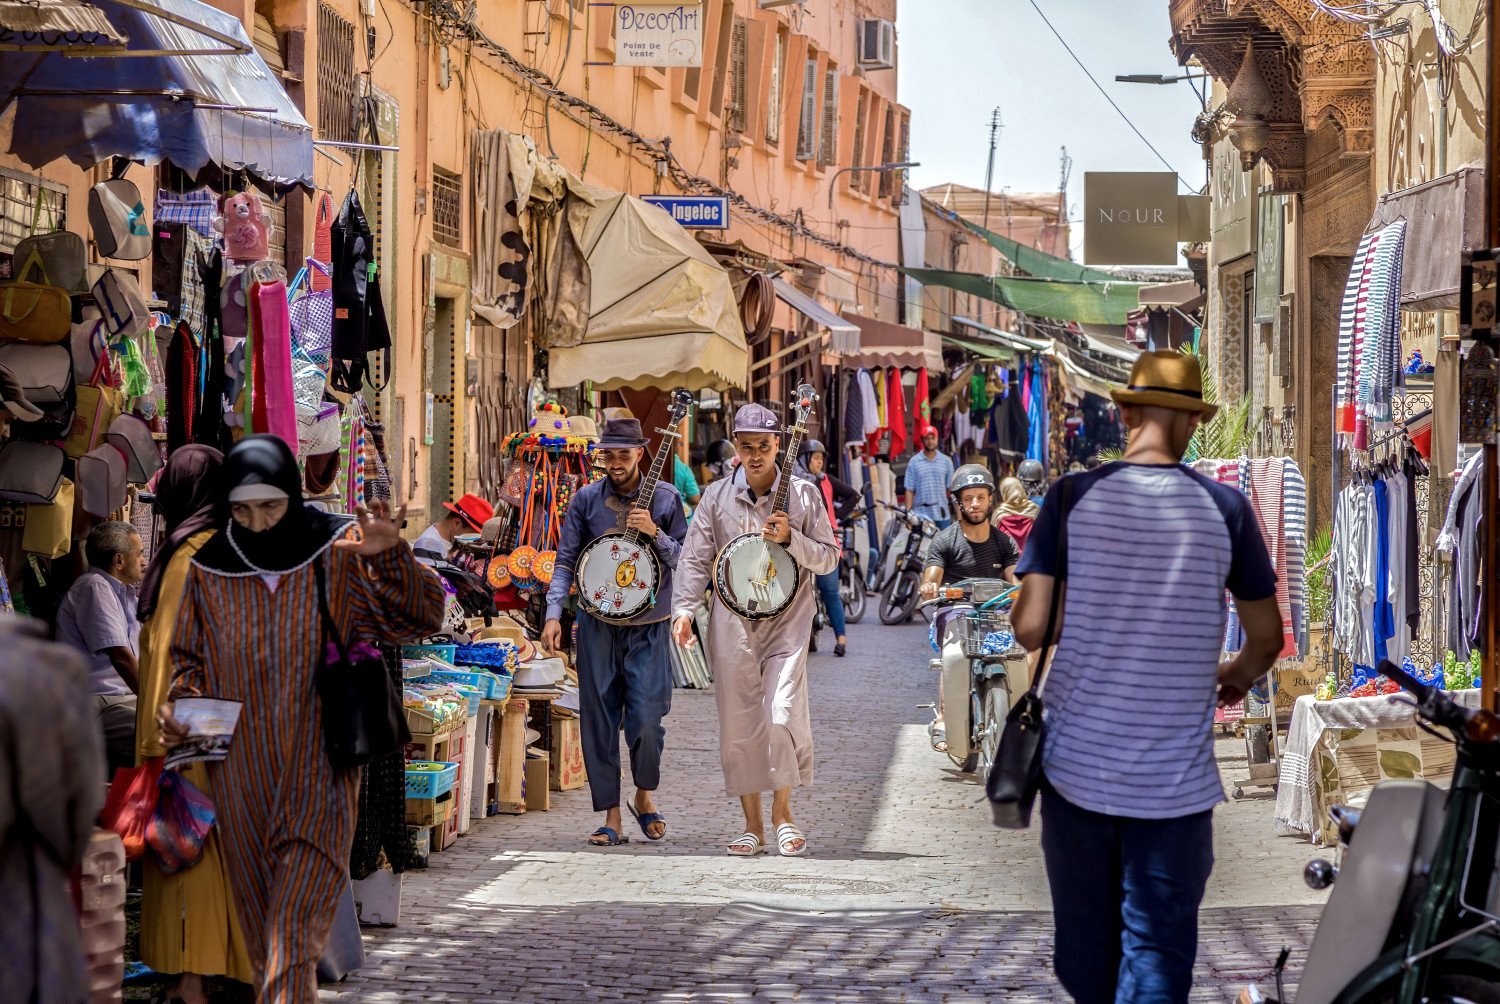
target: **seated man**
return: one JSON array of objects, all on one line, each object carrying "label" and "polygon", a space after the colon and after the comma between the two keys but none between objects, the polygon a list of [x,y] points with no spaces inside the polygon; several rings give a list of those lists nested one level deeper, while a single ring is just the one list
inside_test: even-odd
[{"label": "seated man", "polygon": [[136,588],[143,579],[146,565],[141,536],[131,524],[108,520],[93,527],[85,543],[85,554],[91,568],[75,581],[60,606],[57,621],[57,639],[81,651],[88,661],[90,694],[103,731],[109,770],[134,766],[139,622],[136,617]]},{"label": "seated man", "polygon": [[[987,467],[972,464],[959,467],[949,483],[949,492],[958,508],[960,520],[937,533],[929,549],[921,590],[922,596],[928,599],[936,596],[940,586],[970,578],[1001,579],[1015,583],[1014,570],[1020,559],[1020,550],[1013,538],[991,523],[995,503],[995,483]],[[944,642],[942,656],[945,678],[951,673],[968,673],[968,661],[960,644]],[[945,753],[949,748],[945,732],[940,688],[939,714],[930,731],[935,749]]]},{"label": "seated man", "polygon": [[494,510],[490,503],[473,494],[466,494],[455,502],[445,503],[446,514],[423,532],[413,544],[418,559],[428,562],[448,559],[452,551],[454,539],[462,533],[481,533],[484,524],[494,516]]}]

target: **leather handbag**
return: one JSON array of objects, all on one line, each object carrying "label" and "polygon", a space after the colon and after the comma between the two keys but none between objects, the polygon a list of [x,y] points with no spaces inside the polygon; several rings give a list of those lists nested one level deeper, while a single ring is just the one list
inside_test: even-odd
[{"label": "leather handbag", "polygon": [[111,356],[107,348],[98,359],[89,383],[76,388],[76,407],[73,419],[63,445],[64,450],[70,458],[78,459],[99,447],[112,423],[123,413],[126,402],[124,392],[109,382]]},{"label": "leather handbag", "polygon": [[112,337],[135,337],[151,325],[151,317],[138,280],[135,276],[115,269],[108,269],[93,286],[93,295],[108,334]]},{"label": "leather handbag", "polygon": [[[1065,580],[1061,573],[1054,576],[1043,652],[1031,687],[1017,702],[1008,715],[986,783],[986,795],[991,805],[994,826],[1007,829],[1024,829],[1029,827],[1035,800],[1041,781],[1045,739],[1043,688],[1056,640],[1057,619]],[[1062,573],[1066,552],[1066,528],[1072,485],[1065,477],[1061,488],[1058,539],[1054,572]]]},{"label": "leather handbag", "polygon": [[316,672],[316,687],[320,700],[325,752],[333,769],[354,769],[402,750],[411,737],[404,713],[402,695],[378,650],[368,642],[358,641],[351,645],[341,636],[328,605],[326,557],[314,561],[323,634],[323,658]]},{"label": "leather handbag", "polygon": [[49,284],[18,280],[0,285],[0,340],[45,344],[66,340],[71,332],[72,310],[71,298],[66,290]]},{"label": "leather handbag", "polygon": [[126,461],[119,451],[106,443],[76,460],[77,489],[81,507],[85,513],[99,519],[106,519],[124,506],[127,496]]},{"label": "leather handbag", "polygon": [[144,259],[152,252],[151,235],[141,194],[134,182],[121,178],[106,181],[95,185],[90,191],[88,213],[93,237],[101,255],[107,258],[132,261]]},{"label": "leather handbag", "polygon": [[65,346],[57,344],[41,345],[11,343],[0,345],[0,362],[12,371],[24,390],[27,400],[41,408],[73,400],[74,390],[73,371],[71,355]]},{"label": "leather handbag", "polygon": [[126,460],[127,480],[133,484],[146,484],[154,474],[165,465],[148,422],[136,414],[119,414],[110,424],[103,437],[105,442],[119,451]]},{"label": "leather handbag", "polygon": [[22,544],[23,551],[50,559],[59,558],[69,553],[72,547],[72,534],[74,510],[75,490],[73,483],[63,477],[55,499],[51,504],[33,503],[27,505]]},{"label": "leather handbag", "polygon": [[66,458],[61,448],[54,445],[13,440],[0,447],[0,500],[37,504],[50,504],[56,499],[64,479],[63,470]]}]

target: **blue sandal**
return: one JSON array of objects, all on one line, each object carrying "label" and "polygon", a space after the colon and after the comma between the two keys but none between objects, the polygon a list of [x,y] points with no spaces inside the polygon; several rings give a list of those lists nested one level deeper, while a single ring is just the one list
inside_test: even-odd
[{"label": "blue sandal", "polygon": [[612,847],[629,842],[629,837],[621,834],[612,828],[605,826],[601,826],[589,836],[591,837],[602,836],[607,837],[607,843],[601,844],[590,839],[588,842],[590,846],[601,847]]},{"label": "blue sandal", "polygon": [[[666,820],[659,812],[641,813],[632,805],[626,805],[648,840],[656,841],[666,838]],[[664,826],[661,836],[652,836],[648,829],[652,824],[659,822]]]}]

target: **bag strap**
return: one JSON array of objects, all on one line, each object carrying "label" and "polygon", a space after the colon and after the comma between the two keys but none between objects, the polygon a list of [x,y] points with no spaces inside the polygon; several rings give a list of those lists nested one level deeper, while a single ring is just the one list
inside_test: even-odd
[{"label": "bag strap", "polygon": [[347,658],[347,647],[332,616],[328,601],[325,564],[325,556],[321,555],[314,562],[320,617],[326,640],[335,646],[341,658]]},{"label": "bag strap", "polygon": [[34,269],[41,273],[41,285],[53,285],[49,277],[38,247],[33,246],[30,254],[26,259],[20,270],[14,277],[16,282],[25,282]]},{"label": "bag strap", "polygon": [[46,190],[38,185],[33,211],[33,215],[28,236],[36,236],[43,208],[47,210],[49,229],[56,230],[56,218],[49,199],[46,194]]},{"label": "bag strap", "polygon": [[1060,522],[1054,561],[1054,575],[1043,651],[1031,689],[1036,695],[1041,693],[1057,641],[1056,634],[1061,597],[1066,579],[1060,574],[1067,556],[1067,525],[1069,504],[1073,485],[1070,477],[1064,477],[1061,484],[1059,500],[1061,512],[1058,517]]}]

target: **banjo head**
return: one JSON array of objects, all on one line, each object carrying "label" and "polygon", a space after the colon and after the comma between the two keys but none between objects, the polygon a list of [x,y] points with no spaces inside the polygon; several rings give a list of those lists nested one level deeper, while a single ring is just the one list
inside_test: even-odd
[{"label": "banjo head", "polygon": [[750,620],[766,620],[782,614],[793,602],[801,579],[800,568],[783,545],[766,540],[758,533],[746,533],[729,542],[720,553],[715,568],[714,589],[722,603],[738,616]]},{"label": "banjo head", "polygon": [[628,620],[653,605],[660,582],[660,566],[651,544],[644,540],[637,541],[624,534],[612,533],[601,536],[585,548],[579,559],[575,581],[580,605],[591,615],[606,621]]}]

